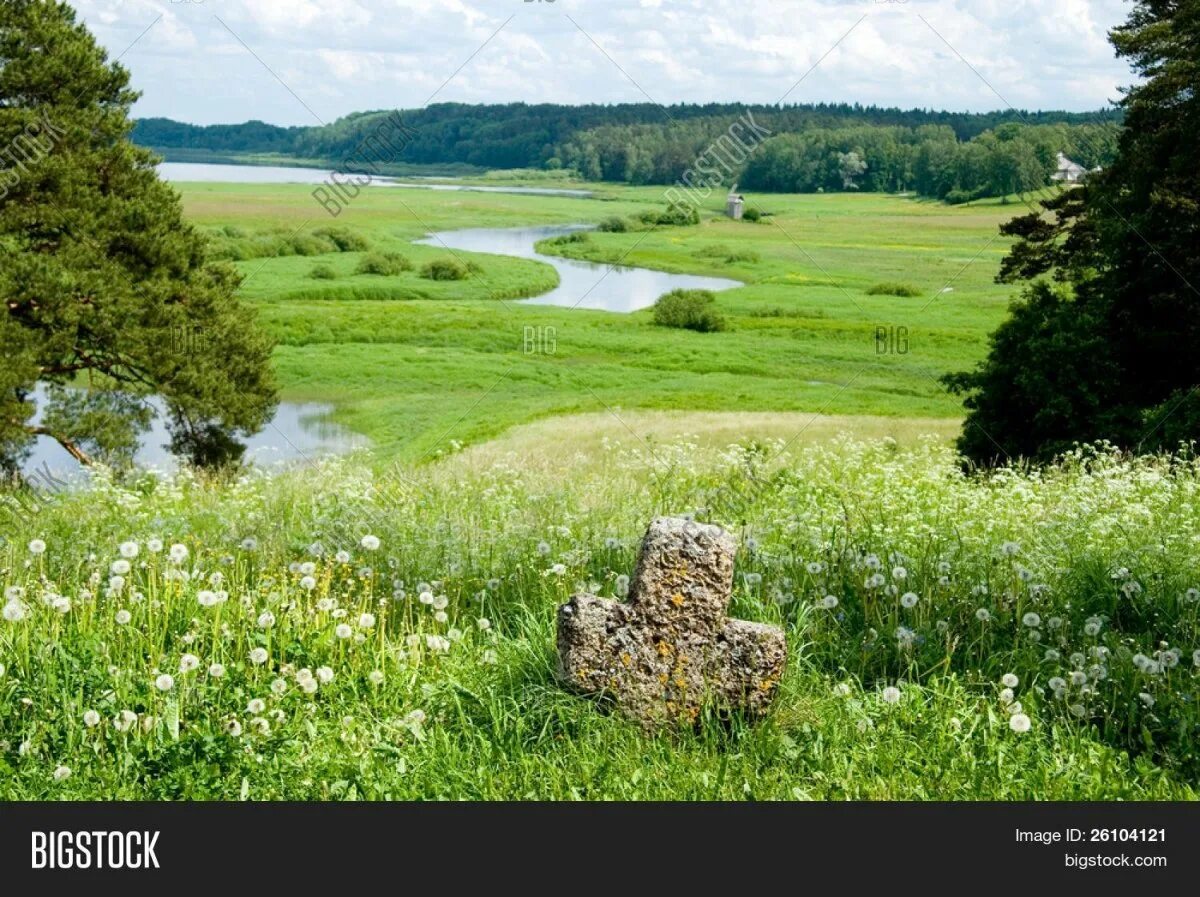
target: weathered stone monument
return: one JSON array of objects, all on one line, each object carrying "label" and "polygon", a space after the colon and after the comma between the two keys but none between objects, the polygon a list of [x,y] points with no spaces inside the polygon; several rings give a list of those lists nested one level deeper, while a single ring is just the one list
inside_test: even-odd
[{"label": "weathered stone monument", "polygon": [[720,528],[680,518],[661,517],[651,523],[641,547],[627,603],[580,593],[558,609],[558,673],[565,686],[580,692],[610,696],[623,712],[650,728],[666,724],[694,722],[705,705],[758,718],[765,712],[776,692],[787,660],[784,632],[776,627],[726,617],[733,581],[734,538]]}]

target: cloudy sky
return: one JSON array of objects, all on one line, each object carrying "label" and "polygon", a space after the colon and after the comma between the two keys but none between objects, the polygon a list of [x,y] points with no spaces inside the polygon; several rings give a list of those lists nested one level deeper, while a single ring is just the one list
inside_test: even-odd
[{"label": "cloudy sky", "polygon": [[582,103],[743,101],[761,103],[839,101],[974,111],[1003,108],[1088,110],[1116,99],[1118,86],[1131,80],[1128,67],[1115,59],[1105,34],[1128,14],[1123,0],[630,0],[76,0],[74,5],[105,47],[127,65],[143,95],[134,112],[140,117],[163,116],[204,124],[259,119],[278,124],[318,124],[363,109],[419,107],[429,101]]}]

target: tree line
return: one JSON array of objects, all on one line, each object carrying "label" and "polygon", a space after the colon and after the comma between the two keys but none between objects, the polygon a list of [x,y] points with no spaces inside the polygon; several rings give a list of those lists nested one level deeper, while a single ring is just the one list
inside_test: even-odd
[{"label": "tree line", "polygon": [[[411,136],[392,163],[396,165],[459,165],[480,168],[532,168],[572,170],[587,179],[642,184],[673,184],[733,122],[748,114],[774,135],[758,148],[742,173],[744,186],[756,190],[794,192],[852,189],[916,192],[951,199],[1042,187],[1053,170],[1056,152],[1063,152],[1089,169],[1112,158],[1120,117],[1116,109],[1087,113],[1006,111],[983,113],[964,113],[842,104],[756,106],[741,104],[632,104],[568,106],[553,104],[471,105],[448,103],[400,113]],[[357,112],[321,127],[279,127],[255,121],[242,124],[199,126],[158,118],[137,121],[133,135],[136,142],[180,159],[184,152],[206,151],[214,154],[278,154],[337,166],[347,159],[391,111]],[[853,153],[862,165],[861,177],[846,177],[846,155]]]},{"label": "tree line", "polygon": [[1088,169],[1105,166],[1114,159],[1120,126],[1108,122],[1097,124],[1042,124],[1006,123],[964,142],[947,126],[927,125],[914,128],[869,126],[813,130],[770,138],[749,158],[740,180],[748,190],[797,193],[857,190],[880,192],[914,192],[956,203],[983,197],[1028,193],[1046,186],[1058,167],[1059,152]]}]

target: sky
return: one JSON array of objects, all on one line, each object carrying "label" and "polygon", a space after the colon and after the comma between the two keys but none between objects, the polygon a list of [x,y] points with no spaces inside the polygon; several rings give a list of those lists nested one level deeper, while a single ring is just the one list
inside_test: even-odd
[{"label": "sky", "polygon": [[104,47],[131,71],[134,86],[144,93],[133,111],[137,117],[161,116],[201,124],[262,120],[279,125],[316,125],[367,109],[422,107],[429,102],[528,103],[717,102],[779,103],[842,102],[971,111],[1009,108],[1089,110],[1107,105],[1132,78],[1127,64],[1115,58],[1106,33],[1129,13],[1123,0],[636,0],[74,0],[73,5]]}]

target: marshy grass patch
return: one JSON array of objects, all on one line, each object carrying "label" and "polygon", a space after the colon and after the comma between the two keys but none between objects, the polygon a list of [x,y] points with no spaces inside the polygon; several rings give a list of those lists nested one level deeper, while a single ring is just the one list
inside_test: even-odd
[{"label": "marshy grass patch", "polygon": [[923,290],[911,284],[900,282],[881,282],[868,287],[865,293],[869,295],[883,295],[901,297],[918,297],[923,295]]}]

